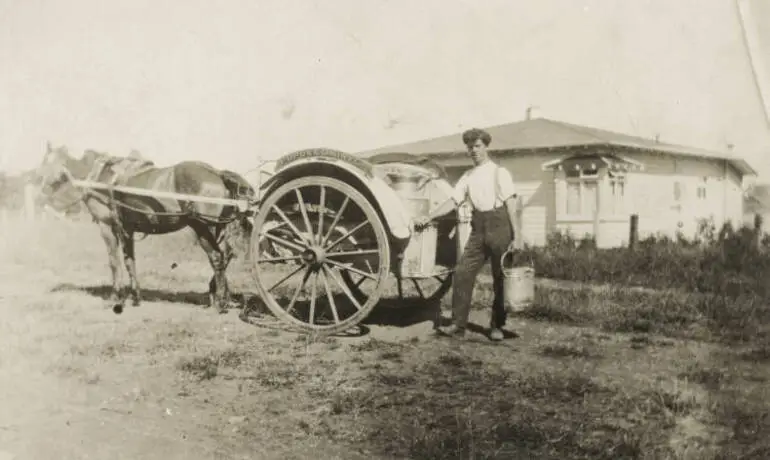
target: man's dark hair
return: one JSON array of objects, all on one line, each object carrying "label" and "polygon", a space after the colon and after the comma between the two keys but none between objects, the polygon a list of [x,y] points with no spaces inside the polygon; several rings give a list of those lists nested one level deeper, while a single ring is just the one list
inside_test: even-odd
[{"label": "man's dark hair", "polygon": [[462,136],[463,141],[466,146],[470,146],[476,142],[476,140],[481,139],[485,146],[489,146],[491,142],[491,135],[484,130],[476,128],[472,128],[464,132]]}]

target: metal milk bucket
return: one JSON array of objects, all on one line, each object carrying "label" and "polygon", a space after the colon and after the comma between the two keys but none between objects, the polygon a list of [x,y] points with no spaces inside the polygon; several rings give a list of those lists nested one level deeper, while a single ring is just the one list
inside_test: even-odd
[{"label": "metal milk bucket", "polygon": [[501,257],[501,265],[503,276],[503,293],[505,308],[510,312],[519,312],[532,305],[534,301],[534,268],[530,266],[513,266],[505,262],[509,259],[512,264],[513,255],[513,251],[506,251]]}]

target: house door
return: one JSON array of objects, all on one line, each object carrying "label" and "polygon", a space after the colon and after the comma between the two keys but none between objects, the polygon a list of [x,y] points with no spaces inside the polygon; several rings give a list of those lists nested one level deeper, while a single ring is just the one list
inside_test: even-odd
[{"label": "house door", "polygon": [[688,192],[689,190],[684,181],[678,180],[673,183],[673,201],[670,207],[670,212],[667,223],[668,235],[673,238],[676,238],[677,234],[681,233],[687,236],[692,235],[694,231],[692,219],[687,218],[688,213],[692,213],[693,200]]}]

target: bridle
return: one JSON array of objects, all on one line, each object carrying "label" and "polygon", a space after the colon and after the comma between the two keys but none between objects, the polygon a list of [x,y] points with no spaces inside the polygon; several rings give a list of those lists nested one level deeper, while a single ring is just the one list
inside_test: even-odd
[{"label": "bridle", "polygon": [[[89,189],[84,190],[76,185],[77,180],[68,167],[58,161],[55,166],[47,165],[44,167],[51,168],[55,168],[55,170],[43,176],[41,180],[41,194],[46,197],[46,203],[51,204],[56,208],[66,212],[68,210],[89,198],[96,198],[95,194],[97,191]],[[52,204],[57,203],[59,193],[62,187],[69,183],[75,191],[76,198],[60,207]],[[97,178],[107,166],[107,161],[100,158],[94,164],[86,178],[88,181]]]}]

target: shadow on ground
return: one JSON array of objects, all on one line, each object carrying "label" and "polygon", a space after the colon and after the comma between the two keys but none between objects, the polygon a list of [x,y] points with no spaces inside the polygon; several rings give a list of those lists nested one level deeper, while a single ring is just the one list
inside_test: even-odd
[{"label": "shadow on ground", "polygon": [[[204,292],[175,291],[141,288],[142,302],[159,302],[180,303],[189,304],[197,306],[209,306],[209,294]],[[91,285],[83,286],[66,283],[60,284],[51,289],[52,292],[81,292],[106,300],[108,299],[112,292],[111,286],[105,285]]]},{"label": "shadow on ground", "polygon": [[[370,326],[405,328],[421,323],[432,322],[434,327],[448,325],[448,320],[442,317],[440,304],[428,304],[419,301],[384,298],[372,312],[356,329],[366,329],[366,333],[361,332],[353,335],[359,336],[368,334]],[[232,292],[231,296],[238,309],[242,310],[241,319],[254,326],[275,328],[278,322],[271,314],[262,300],[254,294],[243,292]],[[209,297],[208,292],[175,291],[147,288],[141,288],[142,302],[159,302],[178,303],[204,307],[209,306]],[[111,285],[80,285],[65,283],[52,287],[51,292],[81,292],[107,301],[111,293]],[[475,324],[469,324],[469,330],[483,334],[485,328]],[[341,336],[350,336],[351,332],[346,332]]]}]

